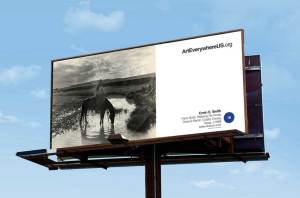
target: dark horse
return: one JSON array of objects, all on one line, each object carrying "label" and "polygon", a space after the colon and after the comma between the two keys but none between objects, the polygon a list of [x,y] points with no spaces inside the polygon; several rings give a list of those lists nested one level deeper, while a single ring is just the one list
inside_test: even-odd
[{"label": "dark horse", "polygon": [[100,126],[104,127],[103,126],[103,121],[105,113],[108,109],[109,113],[109,118],[111,122],[111,125],[114,125],[115,113],[115,109],[111,103],[107,98],[104,98],[104,102],[102,104],[98,104],[97,102],[97,98],[95,97],[96,96],[85,99],[82,103],[81,113],[80,120],[80,127],[82,131],[82,121],[85,121],[84,130],[85,132],[88,123],[87,118],[87,113],[90,109],[91,112],[93,110],[100,113]]}]

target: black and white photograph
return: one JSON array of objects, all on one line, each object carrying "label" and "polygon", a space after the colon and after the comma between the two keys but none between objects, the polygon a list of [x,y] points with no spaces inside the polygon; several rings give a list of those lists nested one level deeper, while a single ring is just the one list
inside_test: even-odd
[{"label": "black and white photograph", "polygon": [[52,103],[51,136],[52,140],[51,144],[52,148],[57,148],[107,143],[108,135],[119,134],[130,140],[135,140],[155,137],[156,115],[156,99],[155,50],[154,46],[147,46],[138,48],[122,50],[112,52],[53,61],[52,68],[53,72],[52,77]]}]

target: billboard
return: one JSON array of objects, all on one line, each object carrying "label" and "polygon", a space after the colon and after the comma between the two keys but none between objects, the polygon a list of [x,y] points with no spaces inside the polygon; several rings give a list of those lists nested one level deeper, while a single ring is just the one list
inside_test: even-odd
[{"label": "billboard", "polygon": [[243,133],[247,133],[247,120],[245,86],[245,73],[243,61],[243,30],[234,30],[232,31],[146,45],[62,59],[52,61],[51,127],[51,148],[59,148],[107,143],[108,135],[119,133],[131,140],[144,140],[205,133],[212,133],[230,130],[237,130]]}]

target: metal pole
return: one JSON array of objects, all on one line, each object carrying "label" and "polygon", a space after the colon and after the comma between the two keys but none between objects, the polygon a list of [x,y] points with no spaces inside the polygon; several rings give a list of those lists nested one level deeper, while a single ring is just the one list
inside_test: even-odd
[{"label": "metal pole", "polygon": [[156,151],[156,147],[154,144],[145,155],[145,188],[146,198],[161,198],[161,163],[160,156],[159,152]]}]

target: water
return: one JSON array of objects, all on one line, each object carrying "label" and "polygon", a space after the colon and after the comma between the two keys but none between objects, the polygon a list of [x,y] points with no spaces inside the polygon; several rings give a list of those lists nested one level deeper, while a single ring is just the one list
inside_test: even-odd
[{"label": "water", "polygon": [[[126,122],[130,116],[131,112],[135,109],[135,105],[128,102],[125,98],[121,97],[110,97],[109,100],[117,110],[113,127],[108,118],[108,114],[105,114],[103,122],[104,122],[103,127],[100,127],[100,115],[92,112],[88,112],[87,118],[88,122],[86,134],[82,133],[79,124],[80,105],[76,105],[72,108],[61,108],[60,114],[55,114],[56,118],[57,116],[56,122],[62,122],[62,120],[68,116],[72,117],[68,123],[72,127],[67,127],[60,133],[53,135],[52,133],[52,148],[58,148],[75,146],[90,145],[95,144],[108,143],[106,139],[110,134],[117,133],[121,134],[130,140],[134,140],[155,137],[155,125],[150,127],[151,128],[144,132],[140,132],[134,131],[127,129],[127,125]],[[70,104],[70,100],[67,99],[63,100],[60,97],[60,101],[65,101]],[[74,98],[73,96],[72,101],[82,101],[78,98]],[[55,104],[53,108],[57,111],[59,105]]]}]

